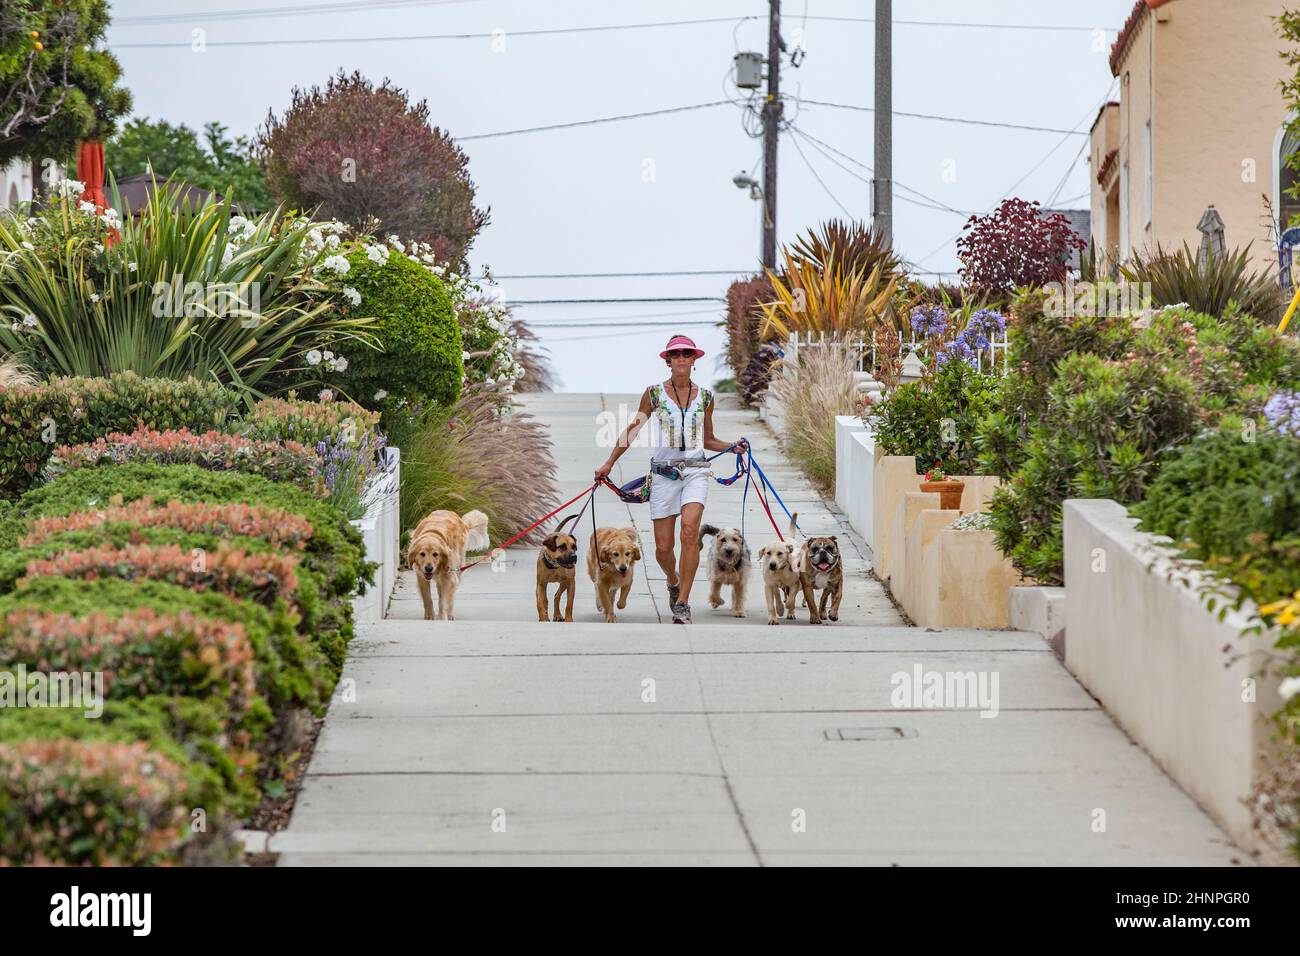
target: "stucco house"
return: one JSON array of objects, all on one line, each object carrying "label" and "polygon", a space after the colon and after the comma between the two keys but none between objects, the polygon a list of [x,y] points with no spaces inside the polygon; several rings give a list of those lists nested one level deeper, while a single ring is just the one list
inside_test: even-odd
[{"label": "stucco house", "polygon": [[27,202],[32,199],[33,189],[33,171],[30,164],[21,160],[14,160],[6,167],[0,168],[0,209],[12,208],[21,202]]},{"label": "stucco house", "polygon": [[[1287,6],[1284,0],[1138,0],[1110,52],[1109,67],[1118,84],[1117,98],[1101,107],[1090,132],[1091,232],[1099,250],[1123,260],[1134,250],[1179,247],[1185,241],[1195,249],[1201,238],[1196,227],[1207,207],[1213,205],[1225,224],[1226,245],[1230,249],[1250,242],[1254,267],[1277,266],[1275,229],[1300,207],[1281,191],[1296,178],[1280,159],[1299,144],[1283,133],[1287,115],[1279,85],[1288,71],[1278,52],[1285,47],[1273,18]],[[1264,197],[1274,208],[1271,222]]]}]

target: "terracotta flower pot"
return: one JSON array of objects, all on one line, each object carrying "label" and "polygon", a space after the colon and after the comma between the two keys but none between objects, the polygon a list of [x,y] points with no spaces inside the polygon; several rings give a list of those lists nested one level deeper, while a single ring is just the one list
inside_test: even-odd
[{"label": "terracotta flower pot", "polygon": [[961,500],[965,482],[957,480],[942,480],[940,481],[921,481],[919,489],[923,492],[934,492],[940,494],[940,508],[947,510],[960,510]]}]

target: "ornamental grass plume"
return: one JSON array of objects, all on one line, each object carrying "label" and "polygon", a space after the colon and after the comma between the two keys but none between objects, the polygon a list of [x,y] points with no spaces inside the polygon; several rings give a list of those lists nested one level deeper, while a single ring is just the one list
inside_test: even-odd
[{"label": "ornamental grass plume", "polygon": [[[409,531],[431,510],[446,508],[462,514],[471,509],[483,510],[490,518],[489,534],[493,541],[506,540],[560,503],[554,481],[556,468],[547,426],[515,406],[496,388],[479,383],[467,383],[458,400],[450,406],[431,405],[397,418],[390,430],[390,442],[403,449],[401,503],[402,527]],[[520,547],[540,541],[548,529],[544,525],[515,542]]]},{"label": "ornamental grass plume", "polygon": [[789,453],[824,494],[833,490],[835,471],[835,415],[853,415],[855,356],[849,341],[837,335],[815,345],[800,348],[793,376],[786,373],[788,360],[781,360],[773,372],[769,389],[785,410],[786,418],[784,433],[780,435]]}]

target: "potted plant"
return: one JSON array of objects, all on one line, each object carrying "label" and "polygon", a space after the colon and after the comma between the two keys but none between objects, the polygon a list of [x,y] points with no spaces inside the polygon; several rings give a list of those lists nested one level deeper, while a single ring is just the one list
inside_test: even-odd
[{"label": "potted plant", "polygon": [[937,492],[940,496],[940,508],[947,510],[960,510],[961,499],[964,489],[964,481],[951,479],[943,468],[941,462],[937,461],[926,473],[920,485],[920,490],[924,492]]}]

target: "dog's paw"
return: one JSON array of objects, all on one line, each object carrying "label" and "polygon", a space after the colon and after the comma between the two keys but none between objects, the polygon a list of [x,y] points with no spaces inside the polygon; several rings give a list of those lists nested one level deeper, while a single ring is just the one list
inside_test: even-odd
[{"label": "dog's paw", "polygon": [[778,625],[778,620],[775,618],[769,618],[767,624],[773,626]]},{"label": "dog's paw", "polygon": [[834,622],[838,621],[838,614],[833,613],[829,615],[830,621]]},{"label": "dog's paw", "polygon": [[745,611],[743,609],[739,610],[734,610],[731,615],[736,618],[744,618],[747,616]]},{"label": "dog's paw", "polygon": [[721,598],[716,598],[710,597],[709,602],[710,606],[715,609],[721,606],[725,601]]}]

